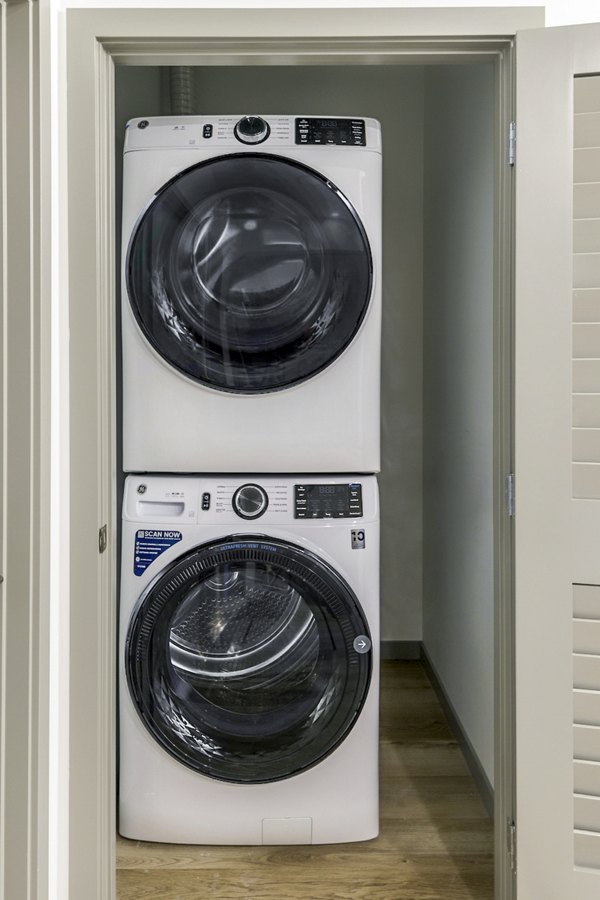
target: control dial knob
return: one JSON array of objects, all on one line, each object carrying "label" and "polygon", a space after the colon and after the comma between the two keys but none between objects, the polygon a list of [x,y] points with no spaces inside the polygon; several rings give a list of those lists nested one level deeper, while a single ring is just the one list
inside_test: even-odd
[{"label": "control dial knob", "polygon": [[238,488],[233,496],[232,502],[233,508],[237,515],[244,519],[257,519],[265,512],[268,506],[268,496],[265,490],[261,486],[251,483],[247,483]]},{"label": "control dial knob", "polygon": [[263,142],[270,135],[270,128],[267,122],[263,119],[257,116],[245,116],[237,122],[234,128],[235,137],[241,142],[245,144],[257,144]]}]

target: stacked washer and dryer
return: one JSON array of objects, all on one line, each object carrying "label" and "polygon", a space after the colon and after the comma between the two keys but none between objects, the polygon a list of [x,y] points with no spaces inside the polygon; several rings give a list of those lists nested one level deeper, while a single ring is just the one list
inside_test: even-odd
[{"label": "stacked washer and dryer", "polygon": [[375,119],[296,116],[188,116],[131,120],[126,130],[123,185],[123,461],[126,474],[123,507],[119,656],[120,722],[120,833],[131,839],[184,843],[253,844],[329,843],[370,839],[378,834],[379,510],[378,506],[381,291],[381,135]]}]

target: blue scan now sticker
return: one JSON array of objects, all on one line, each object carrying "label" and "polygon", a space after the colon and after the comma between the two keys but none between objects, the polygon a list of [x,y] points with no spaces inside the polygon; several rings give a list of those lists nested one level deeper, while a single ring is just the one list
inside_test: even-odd
[{"label": "blue scan now sticker", "polygon": [[174,530],[159,530],[141,529],[136,532],[134,552],[134,574],[137,576],[141,575],[155,559],[170,547],[182,540],[182,532]]}]

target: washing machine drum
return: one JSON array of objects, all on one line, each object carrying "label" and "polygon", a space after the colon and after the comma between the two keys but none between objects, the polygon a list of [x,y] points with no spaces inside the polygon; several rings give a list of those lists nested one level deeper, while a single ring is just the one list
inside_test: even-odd
[{"label": "washing machine drum", "polygon": [[169,754],[190,768],[216,779],[238,783],[267,783],[292,776],[323,760],[343,741],[355,723],[366,698],[371,675],[370,633],[357,597],[340,575],[313,553],[285,542],[249,535],[200,546],[179,559],[154,582],[140,600],[131,621],[126,640],[125,661],[128,684],[135,705],[147,729]]},{"label": "washing machine drum", "polygon": [[349,202],[331,182],[304,165],[272,155],[248,153],[219,157],[183,171],[161,189],[141,217],[130,240],[126,264],[128,297],[134,314],[149,343],[168,364],[199,383],[219,390],[252,394],[279,390],[306,380],[332,363],[353,340],[367,311],[371,295],[372,263],[366,232]]}]

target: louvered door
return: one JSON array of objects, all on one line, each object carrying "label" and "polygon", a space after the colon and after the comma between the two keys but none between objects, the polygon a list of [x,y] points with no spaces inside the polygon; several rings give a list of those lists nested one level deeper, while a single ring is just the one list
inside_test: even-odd
[{"label": "louvered door", "polygon": [[516,289],[516,570],[517,898],[523,900],[598,900],[600,887],[600,25],[519,33],[517,44]]},{"label": "louvered door", "polygon": [[574,82],[573,176],[573,386],[573,497],[600,500],[600,75],[583,78],[576,78]]},{"label": "louvered door", "polygon": [[600,869],[600,586],[578,584],[573,587],[573,675],[574,695],[573,714],[574,784],[574,861],[576,866]]},{"label": "louvered door", "polygon": [[[575,523],[582,503],[592,514],[600,501],[600,75],[574,79],[573,223],[573,321],[572,352],[573,488]],[[600,583],[578,583],[573,585],[573,621],[574,821],[574,866],[597,870],[600,880]],[[596,581],[592,570],[589,577]]]}]

